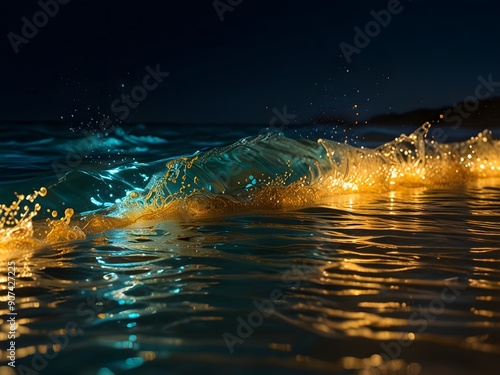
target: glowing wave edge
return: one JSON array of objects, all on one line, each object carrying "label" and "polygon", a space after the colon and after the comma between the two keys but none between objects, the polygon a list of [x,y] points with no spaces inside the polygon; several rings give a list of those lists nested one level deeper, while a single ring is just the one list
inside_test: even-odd
[{"label": "glowing wave edge", "polygon": [[41,208],[40,204],[19,214],[24,200],[33,202],[36,197],[46,195],[45,187],[27,197],[20,196],[17,202],[0,206],[0,250],[82,239],[89,234],[101,233],[112,228],[128,226],[136,222],[155,220],[171,220],[222,215],[238,212],[287,210],[320,205],[333,196],[356,193],[382,193],[408,187],[460,185],[479,179],[500,177],[500,141],[494,139],[489,129],[466,141],[442,144],[426,137],[431,124],[426,123],[410,135],[403,135],[374,149],[360,148],[328,140],[291,139],[279,134],[267,134],[241,140],[231,145],[170,160],[162,171],[154,174],[145,188],[131,192],[114,206],[72,219],[73,211],[67,208],[64,217],[58,220],[34,221]]}]

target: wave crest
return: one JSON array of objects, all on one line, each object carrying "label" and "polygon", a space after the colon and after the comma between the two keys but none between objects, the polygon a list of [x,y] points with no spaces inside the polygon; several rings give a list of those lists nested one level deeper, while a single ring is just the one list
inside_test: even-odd
[{"label": "wave crest", "polygon": [[166,166],[166,171],[154,176],[144,192],[133,192],[112,214],[119,215],[134,213],[146,216],[156,215],[183,209],[186,214],[210,214],[236,210],[293,208],[314,204],[320,204],[322,199],[334,195],[359,192],[384,192],[402,187],[433,186],[461,183],[483,177],[498,177],[500,173],[500,162],[499,141],[493,139],[491,132],[486,130],[465,142],[441,144],[426,138],[431,124],[426,123],[410,135],[403,135],[375,149],[360,148],[323,139],[316,141],[290,139],[278,134],[269,134],[241,140],[231,145],[171,161]]}]

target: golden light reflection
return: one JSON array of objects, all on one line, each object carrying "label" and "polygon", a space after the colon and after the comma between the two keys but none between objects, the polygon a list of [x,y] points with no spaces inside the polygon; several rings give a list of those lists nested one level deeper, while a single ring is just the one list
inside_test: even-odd
[{"label": "golden light reflection", "polygon": [[292,349],[292,345],[291,344],[279,343],[271,343],[268,345],[270,349],[277,350],[285,352],[291,352]]},{"label": "golden light reflection", "polygon": [[[12,368],[8,366],[1,366],[0,364],[0,372],[4,375],[17,375],[15,370]],[[1,350],[0,352],[1,354]]]},{"label": "golden light reflection", "polygon": [[19,348],[16,351],[16,358],[18,358],[20,359],[36,353],[36,352],[41,350],[45,350],[45,346],[39,345],[37,346],[30,346]]},{"label": "golden light reflection", "polygon": [[361,375],[392,374],[416,375],[420,374],[423,368],[421,364],[414,362],[408,363],[401,359],[395,359],[385,360],[378,354],[373,354],[372,356],[365,358],[359,358],[351,356],[342,357],[341,361],[342,367],[346,370],[356,370],[355,375]]},{"label": "golden light reflection", "polygon": [[146,361],[153,361],[156,357],[156,353],[151,351],[146,351],[148,352],[140,352],[139,355]]},{"label": "golden light reflection", "polygon": [[408,307],[406,302],[360,302],[357,306],[369,308],[381,311],[410,311],[410,307],[409,306]]},{"label": "golden light reflection", "polygon": [[499,313],[492,311],[484,310],[480,310],[475,308],[471,308],[471,311],[473,314],[488,317],[500,317],[500,313]]}]

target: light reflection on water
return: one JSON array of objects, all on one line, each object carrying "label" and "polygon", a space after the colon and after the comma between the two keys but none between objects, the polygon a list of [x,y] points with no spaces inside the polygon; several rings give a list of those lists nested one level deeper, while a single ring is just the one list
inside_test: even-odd
[{"label": "light reflection on water", "polygon": [[[128,373],[153,374],[176,373],[253,373],[424,374],[460,374],[493,373],[500,353],[500,246],[500,190],[498,181],[483,180],[458,189],[410,189],[382,194],[347,195],[334,198],[324,206],[283,213],[244,214],[222,218],[183,222],[144,223],[131,228],[116,229],[82,240],[15,254],[2,254],[2,261],[15,259],[19,272],[16,293],[18,331],[17,364],[31,367],[36,353],[59,353],[42,368],[42,374],[89,374],[106,375]],[[238,334],[239,325],[253,313],[253,325],[243,336]],[[225,333],[233,335],[232,355],[223,337]],[[264,314],[256,307],[272,304],[273,314]],[[3,294],[1,316],[7,313]],[[1,342],[6,342],[5,330],[0,333]]]}]

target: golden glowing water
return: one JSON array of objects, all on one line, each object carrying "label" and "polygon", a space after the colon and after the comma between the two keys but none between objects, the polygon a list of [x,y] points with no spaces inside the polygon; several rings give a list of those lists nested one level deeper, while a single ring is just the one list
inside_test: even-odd
[{"label": "golden glowing water", "polygon": [[[65,208],[63,217],[56,219],[58,212],[54,210],[45,222],[34,220],[42,208],[42,202],[33,203],[37,198],[46,196],[48,190],[44,187],[27,196],[19,194],[10,205],[0,205],[0,248],[4,251],[21,247],[35,247],[46,244],[83,239],[89,234],[99,233],[114,228],[127,226],[135,222],[169,219],[183,219],[191,217],[207,217],[239,212],[277,210],[286,210],[332,203],[339,200],[339,196],[350,194],[383,193],[408,188],[427,186],[457,186],[473,183],[481,179],[500,177],[500,160],[499,141],[493,139],[490,131],[486,130],[464,142],[443,144],[425,138],[431,124],[427,123],[408,136],[402,135],[393,141],[374,149],[359,148],[322,139],[313,142],[284,159],[272,152],[277,148],[293,148],[298,142],[279,136],[262,136],[249,141],[243,140],[225,149],[215,149],[203,154],[177,159],[167,164],[164,176],[153,178],[146,192],[132,192],[119,204],[101,212],[81,216],[72,221],[74,213],[71,208]],[[231,152],[236,153],[253,148],[254,155],[262,157],[268,169],[277,166],[277,173],[261,172],[258,162],[241,158],[244,167],[231,165],[232,171],[225,174],[226,181],[221,181],[221,175],[208,170],[215,159],[220,164],[212,169],[224,168],[224,156]],[[244,188],[250,173],[254,181]],[[269,156],[264,155],[269,150]]]},{"label": "golden glowing water", "polygon": [[[247,367],[248,373],[295,374],[312,373],[392,374],[495,373],[500,351],[500,314],[499,227],[500,207],[499,144],[487,130],[465,142],[443,145],[425,139],[427,125],[408,136],[402,136],[375,149],[357,148],[324,140],[300,142],[277,136],[260,137],[173,161],[153,176],[146,190],[135,189],[114,206],[91,213],[73,212],[74,202],[67,199],[47,213],[53,188],[40,188],[29,196],[18,195],[11,204],[1,205],[0,260],[15,261],[18,268],[17,295],[19,345],[17,351],[18,363],[29,367],[35,353],[59,352],[42,374],[64,375],[69,367],[78,374],[119,372],[188,373],[193,363],[213,374]],[[225,332],[236,334],[239,316],[245,319],[256,310],[253,301],[267,301],[275,288],[285,296],[274,304],[275,312],[230,354],[221,335]],[[460,294],[424,324],[412,324],[411,316],[441,299],[443,290],[451,286]],[[76,321],[83,332],[66,347],[53,345],[47,335],[65,334],[67,321]],[[395,358],[388,358],[381,344],[391,345],[400,340],[408,343]],[[7,312],[5,292],[0,296],[2,325]],[[81,303],[96,314],[79,315]],[[8,332],[0,331],[0,341],[5,342]],[[6,273],[1,275],[0,284],[7,285]],[[78,199],[78,191],[68,195]]]}]

